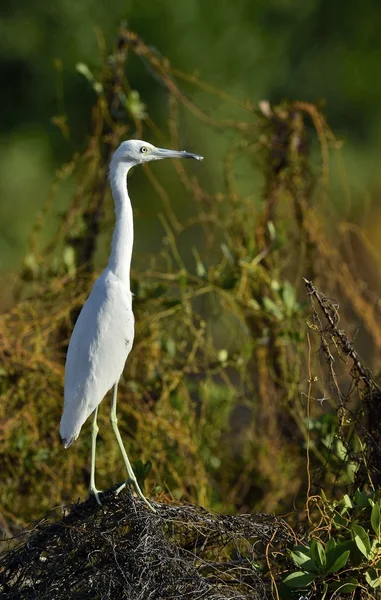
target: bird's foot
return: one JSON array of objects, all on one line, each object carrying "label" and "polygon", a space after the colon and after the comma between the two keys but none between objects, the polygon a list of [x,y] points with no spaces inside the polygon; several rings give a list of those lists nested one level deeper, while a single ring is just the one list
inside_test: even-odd
[{"label": "bird's foot", "polygon": [[102,506],[102,504],[98,495],[103,492],[94,487],[96,486],[90,486],[89,491],[89,497],[91,496],[95,496],[96,501],[99,506]]},{"label": "bird's foot", "polygon": [[117,488],[115,492],[116,495],[120,495],[118,494],[128,485],[130,485],[134,482],[130,479],[128,479]]},{"label": "bird's foot", "polygon": [[136,479],[129,478],[122,484],[118,487],[115,493],[117,495],[128,485],[133,488],[134,488],[136,492],[144,502],[151,511],[156,512],[155,508],[154,508],[146,498],[142,492],[140,488]]}]

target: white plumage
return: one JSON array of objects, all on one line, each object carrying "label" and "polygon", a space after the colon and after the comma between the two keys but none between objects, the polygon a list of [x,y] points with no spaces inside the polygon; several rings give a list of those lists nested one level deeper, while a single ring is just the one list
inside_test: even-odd
[{"label": "white plumage", "polygon": [[[167,158],[194,158],[202,160],[200,156],[182,151],[176,151],[160,149],[140,140],[130,140],[121,144],[114,154],[110,166],[110,182],[115,204],[116,222],[113,236],[111,253],[107,267],[95,284],[77,319],[68,348],[65,371],[64,409],[59,430],[66,449],[78,438],[82,426],[90,414],[94,413],[92,442],[90,493],[94,494],[99,505],[99,492],[95,486],[95,449],[98,430],[97,421],[97,412],[99,404],[110,389],[114,387],[111,414],[111,423],[121,451],[129,477],[128,482],[133,483],[136,491],[151,509],[154,510],[141,491],[124,448],[117,424],[116,410],[117,386],[128,355],[133,345],[134,331],[134,317],[132,309],[132,295],[130,289],[130,268],[133,244],[133,216],[131,204],[128,194],[126,178],[131,167],[152,160]],[[124,484],[117,490],[117,494],[123,488]]]},{"label": "white plumage", "polygon": [[82,309],[75,326],[68,349],[65,372],[64,409],[60,430],[65,449],[77,438],[84,423],[97,407],[107,393],[120,378],[128,355],[132,347],[134,336],[134,316],[132,310],[132,296],[128,286],[107,268],[95,284],[88,299]]}]

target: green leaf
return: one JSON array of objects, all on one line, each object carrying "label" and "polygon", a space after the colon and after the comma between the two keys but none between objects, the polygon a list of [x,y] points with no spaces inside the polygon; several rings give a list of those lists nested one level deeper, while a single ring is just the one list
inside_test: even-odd
[{"label": "green leaf", "polygon": [[151,461],[147,461],[145,464],[141,459],[139,459],[133,464],[133,469],[139,484],[142,488],[144,487],[144,483],[152,467],[152,465]]},{"label": "green leaf", "polygon": [[225,243],[221,243],[221,250],[224,256],[231,265],[234,266],[236,261],[235,261],[234,257],[229,248]]},{"label": "green leaf", "polygon": [[101,94],[103,91],[103,87],[101,83],[95,80],[94,76],[87,65],[84,63],[77,63],[76,68],[77,72],[79,73],[86,78],[87,81],[91,84],[93,88],[96,93]]},{"label": "green leaf", "polygon": [[127,97],[125,99],[125,106],[128,111],[134,119],[139,120],[145,119],[147,117],[146,108],[145,104],[141,101],[139,92],[135,90],[131,90]]},{"label": "green leaf", "polygon": [[327,567],[326,574],[334,573],[345,567],[346,564],[350,555],[350,550],[344,550],[341,544],[327,554]]},{"label": "green leaf", "polygon": [[221,349],[218,353],[218,361],[222,363],[225,363],[228,359],[228,351],[225,349]]},{"label": "green leaf", "polygon": [[324,568],[326,564],[326,557],[325,550],[323,546],[320,542],[321,541],[317,541],[317,549],[319,557],[319,561],[322,567]]},{"label": "green leaf", "polygon": [[348,519],[339,515],[338,513],[335,513],[333,517],[332,516],[332,520],[336,528],[346,527],[348,523]]},{"label": "green leaf", "polygon": [[357,490],[356,491],[354,496],[355,504],[356,506],[360,508],[364,508],[368,506],[369,504],[369,497],[366,491],[359,492],[361,491]]},{"label": "green leaf", "polygon": [[318,569],[316,565],[308,554],[306,554],[307,550],[303,548],[303,550],[294,549],[294,550],[290,552],[290,555],[297,567],[301,567],[305,570],[309,572],[318,572]]},{"label": "green leaf", "polygon": [[203,263],[202,262],[198,260],[196,264],[196,268],[197,276],[201,278],[205,278],[207,273],[206,269]]},{"label": "green leaf", "polygon": [[167,339],[164,343],[165,349],[170,356],[173,357],[176,355],[176,344],[174,340],[170,338],[171,339]]},{"label": "green leaf", "polygon": [[151,471],[152,467],[152,462],[148,460],[143,466],[144,470],[144,474],[147,475]]},{"label": "green leaf", "polygon": [[380,587],[380,573],[376,569],[372,568],[365,572],[365,577],[366,581],[370,587],[375,588]]},{"label": "green leaf", "polygon": [[27,277],[31,279],[37,276],[39,272],[40,268],[36,257],[34,253],[31,252],[25,256],[23,264],[24,273],[23,274],[27,276]]},{"label": "green leaf", "polygon": [[290,282],[286,281],[283,283],[282,296],[286,314],[290,316],[293,312],[296,307],[296,298],[295,289]]},{"label": "green leaf", "polygon": [[328,541],[326,545],[325,550],[326,555],[330,552],[336,547],[336,543],[335,538],[331,537]]},{"label": "green leaf", "polygon": [[343,443],[340,439],[336,439],[335,441],[335,445],[334,450],[336,454],[342,462],[343,461],[348,460],[347,454],[347,450]]},{"label": "green leaf", "polygon": [[249,298],[248,305],[256,311],[260,310],[260,305],[255,299],[251,298],[250,300]]},{"label": "green leaf", "polygon": [[343,497],[344,504],[349,508],[353,508],[353,505],[351,500],[348,494],[345,494]]},{"label": "green leaf", "polygon": [[283,583],[289,587],[295,588],[299,588],[306,587],[317,577],[315,575],[301,571],[297,571],[290,574],[283,580]]},{"label": "green leaf", "polygon": [[320,569],[325,567],[326,563],[326,558],[324,548],[320,542],[320,541],[313,537],[310,544],[310,555],[313,561]]},{"label": "green leaf", "polygon": [[269,232],[271,242],[273,242],[275,240],[276,236],[276,232],[274,224],[272,221],[268,221],[267,223],[267,227]]},{"label": "green leaf", "polygon": [[380,508],[379,503],[375,502],[372,509],[371,514],[371,524],[373,529],[378,537],[380,536]]},{"label": "green leaf", "polygon": [[281,286],[280,285],[279,281],[275,280],[277,279],[272,279],[270,283],[270,286],[273,291],[278,292],[279,292]]},{"label": "green leaf", "polygon": [[[381,543],[379,539],[380,538],[375,538],[372,540],[371,547],[370,558],[373,559],[380,555]],[[374,564],[375,567],[379,566],[376,564]]]},{"label": "green leaf", "polygon": [[94,81],[94,77],[89,68],[86,64],[82,63],[77,63],[76,66],[76,71],[82,75],[91,83]]},{"label": "green leaf", "polygon": [[369,537],[367,533],[364,528],[358,525],[353,525],[352,530],[354,533],[354,540],[358,548],[363,555],[367,558],[369,558],[371,547]]},{"label": "green leaf", "polygon": [[275,302],[268,297],[264,296],[266,297],[263,297],[263,304],[266,310],[271,313],[279,320],[283,320],[283,316],[282,312]]}]

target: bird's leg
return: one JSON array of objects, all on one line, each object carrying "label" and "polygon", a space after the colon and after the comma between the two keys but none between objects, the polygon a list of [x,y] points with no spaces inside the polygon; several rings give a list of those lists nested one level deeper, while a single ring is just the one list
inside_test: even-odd
[{"label": "bird's leg", "polygon": [[91,459],[91,471],[90,482],[89,495],[94,495],[99,506],[102,506],[99,498],[99,491],[95,486],[95,464],[96,444],[96,440],[99,429],[97,424],[97,420],[98,406],[95,410],[92,428],[92,436]]},{"label": "bird's leg", "polygon": [[111,415],[111,424],[122,454],[127,472],[130,480],[123,484],[117,489],[116,494],[118,495],[122,489],[124,489],[125,485],[131,481],[133,484],[137,493],[142,499],[149,508],[154,512],[156,512],[155,510],[145,497],[140,488],[125,449],[123,443],[117,424],[118,421],[116,413],[117,392],[118,382],[114,386],[113,393]]}]

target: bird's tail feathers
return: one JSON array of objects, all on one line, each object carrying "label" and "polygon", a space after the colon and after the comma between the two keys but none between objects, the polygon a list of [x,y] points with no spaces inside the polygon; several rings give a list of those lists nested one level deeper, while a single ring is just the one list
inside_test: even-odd
[{"label": "bird's tail feathers", "polygon": [[77,436],[73,436],[69,438],[62,438],[62,442],[65,449],[67,449],[75,440]]},{"label": "bird's tail feathers", "polygon": [[62,440],[63,445],[65,449],[69,447],[78,437],[80,432],[81,427],[75,428],[71,422],[67,422],[67,419],[65,419],[65,412],[61,420],[60,429],[60,433]]}]

